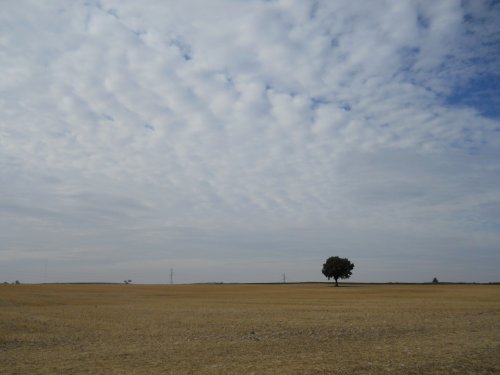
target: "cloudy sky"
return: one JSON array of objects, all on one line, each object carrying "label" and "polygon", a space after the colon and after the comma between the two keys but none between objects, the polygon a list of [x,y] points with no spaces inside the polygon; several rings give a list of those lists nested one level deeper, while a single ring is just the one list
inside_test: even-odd
[{"label": "cloudy sky", "polygon": [[251,0],[126,1],[6,0],[0,6],[0,281],[44,282],[132,280],[139,283],[168,283],[172,268],[175,282],[279,282],[284,272],[289,281],[322,281],[321,266],[328,256],[345,256],[355,263],[352,281],[430,281],[435,276],[441,281],[500,281],[500,3],[496,1],[361,1]]}]

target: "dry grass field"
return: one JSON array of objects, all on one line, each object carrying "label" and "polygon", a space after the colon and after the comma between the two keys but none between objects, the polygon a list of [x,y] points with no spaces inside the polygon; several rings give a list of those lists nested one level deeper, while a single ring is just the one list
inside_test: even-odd
[{"label": "dry grass field", "polygon": [[177,285],[173,286],[113,285],[0,285],[0,374],[365,374],[500,374],[500,285],[357,285],[335,288],[325,284],[287,284],[283,285]]}]

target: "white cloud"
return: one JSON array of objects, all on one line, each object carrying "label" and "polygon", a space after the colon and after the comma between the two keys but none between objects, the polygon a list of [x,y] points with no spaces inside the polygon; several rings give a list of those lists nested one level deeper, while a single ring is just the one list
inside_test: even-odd
[{"label": "white cloud", "polygon": [[[118,263],[134,264],[138,258],[161,265],[191,258],[212,260],[210,274],[228,271],[223,258],[251,264],[258,259],[278,260],[289,257],[311,265],[336,252],[364,261],[374,256],[382,266],[393,257],[405,262],[431,255],[442,268],[457,269],[479,250],[488,264],[498,265],[497,251],[499,219],[497,207],[500,199],[498,187],[499,119],[483,117],[477,108],[450,105],[445,97],[479,74],[493,74],[492,66],[499,61],[493,14],[500,12],[486,3],[373,1],[369,3],[285,1],[147,2],[118,1],[45,3],[22,1],[2,4],[0,61],[5,77],[0,84],[0,250],[8,261],[12,278],[21,278],[24,262],[72,257],[65,266],[84,276],[88,268],[96,267],[99,280]],[[266,281],[270,268],[260,274],[242,270],[241,279]],[[391,275],[363,272],[362,276],[380,280]],[[310,266],[302,279],[321,279]],[[476,272],[474,279],[490,280],[496,275]],[[428,277],[424,272],[414,268],[409,278]],[[456,261],[453,250],[465,256]]]}]

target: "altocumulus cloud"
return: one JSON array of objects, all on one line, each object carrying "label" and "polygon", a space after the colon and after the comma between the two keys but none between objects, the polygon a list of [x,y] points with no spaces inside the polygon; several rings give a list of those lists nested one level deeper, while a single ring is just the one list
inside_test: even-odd
[{"label": "altocumulus cloud", "polygon": [[330,255],[348,256],[356,265],[353,281],[430,281],[435,275],[441,280],[498,281],[500,262],[500,125],[499,121],[500,5],[494,1],[201,1],[53,1],[4,1],[0,6],[0,172],[0,255],[3,278],[30,281],[111,281],[166,282],[170,268],[174,268],[177,282],[212,281],[278,281],[283,271],[291,281],[321,280],[320,265]]}]

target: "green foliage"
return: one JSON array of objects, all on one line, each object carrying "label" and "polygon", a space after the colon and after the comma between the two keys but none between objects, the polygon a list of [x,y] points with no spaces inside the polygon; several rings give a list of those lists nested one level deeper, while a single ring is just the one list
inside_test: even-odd
[{"label": "green foliage", "polygon": [[352,275],[352,271],[354,267],[354,264],[350,262],[347,258],[341,258],[336,256],[327,259],[327,261],[323,265],[322,273],[330,280],[332,277],[335,281],[335,286],[338,286],[338,279],[347,279]]}]

